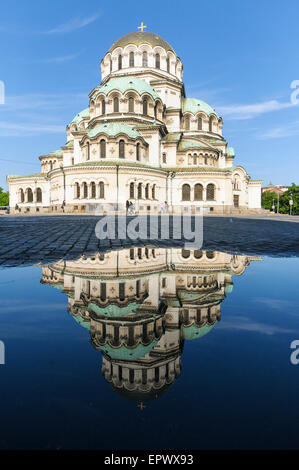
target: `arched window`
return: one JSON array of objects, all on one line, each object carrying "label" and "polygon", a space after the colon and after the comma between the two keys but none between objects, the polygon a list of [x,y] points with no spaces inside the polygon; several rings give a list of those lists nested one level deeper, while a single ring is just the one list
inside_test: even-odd
[{"label": "arched window", "polygon": [[29,203],[33,202],[33,193],[31,188],[27,188],[26,192],[27,194],[27,202]]},{"label": "arched window", "polygon": [[182,258],[186,259],[190,257],[190,250],[182,249],[181,254]]},{"label": "arched window", "polygon": [[154,107],[154,116],[156,120],[157,118],[157,110],[158,104],[156,103]]},{"label": "arched window", "polygon": [[182,201],[190,201],[190,196],[191,192],[190,189],[190,185],[188,184],[183,184],[182,189]]},{"label": "arched window", "polygon": [[142,183],[139,183],[138,186],[138,199],[142,199]]},{"label": "arched window", "polygon": [[24,193],[23,189],[20,189],[19,192],[19,201],[20,203],[24,203]]},{"label": "arched window", "polygon": [[134,199],[135,197],[135,186],[133,182],[131,182],[130,185],[129,197],[130,199]]},{"label": "arched window", "polygon": [[113,72],[112,71],[112,60],[110,56],[109,61],[109,73]]},{"label": "arched window", "polygon": [[85,181],[83,184],[83,198],[85,198],[85,200],[88,196],[88,189],[87,184]]},{"label": "arched window", "polygon": [[206,251],[206,256],[208,259],[212,259],[216,256],[215,255],[214,251]]},{"label": "arched window", "polygon": [[79,199],[80,197],[80,186],[78,182],[76,183],[75,184],[75,198]]},{"label": "arched window", "polygon": [[147,67],[148,65],[148,56],[146,51],[144,51],[142,55],[142,63],[143,67]]},{"label": "arched window", "polygon": [[202,130],[202,119],[200,116],[198,119],[198,130]]},{"label": "arched window", "polygon": [[118,68],[119,70],[122,69],[122,58],[121,53],[118,57]]},{"label": "arched window", "polygon": [[134,99],[133,97],[129,97],[128,103],[129,103],[128,109],[129,107],[129,112],[132,113],[134,112]]},{"label": "arched window", "polygon": [[91,198],[94,199],[96,198],[96,186],[95,182],[92,182],[91,185]]},{"label": "arched window", "polygon": [[146,98],[144,98],[142,103],[143,105],[143,115],[147,115],[148,113],[148,103]]},{"label": "arched window", "polygon": [[103,139],[101,139],[100,142],[100,158],[105,158],[106,156],[106,141]]},{"label": "arched window", "polygon": [[207,165],[208,163],[208,158],[207,153],[204,157],[204,164]]},{"label": "arched window", "polygon": [[139,161],[140,161],[140,143],[137,143],[136,148],[136,160]]},{"label": "arched window", "polygon": [[51,160],[49,164],[50,166],[50,172],[53,168],[53,163]]},{"label": "arched window", "polygon": [[104,194],[104,182],[100,182],[99,185],[99,197],[100,199],[104,199],[105,195]]},{"label": "arched window", "polygon": [[185,118],[185,128],[186,130],[190,130],[190,118],[191,117],[187,116]]},{"label": "arched window", "polygon": [[113,102],[113,111],[116,112],[114,113],[119,112],[119,101],[118,97],[114,97]]},{"label": "arched window", "polygon": [[119,158],[125,158],[125,144],[124,140],[120,140],[119,143]]},{"label": "arched window", "polygon": [[36,202],[37,202],[41,203],[42,201],[42,192],[41,188],[37,188],[36,191]]},{"label": "arched window", "polygon": [[155,200],[156,198],[156,185],[154,184],[152,188],[152,199]]},{"label": "arched window", "polygon": [[168,74],[170,71],[170,61],[168,56],[166,60],[166,66]]},{"label": "arched window", "polygon": [[134,52],[130,52],[129,57],[129,67],[134,67]]},{"label": "arched window", "polygon": [[102,115],[104,115],[106,111],[105,108],[105,102],[104,98],[101,102],[101,107]]},{"label": "arched window", "polygon": [[203,254],[202,250],[194,250],[194,257],[195,259],[199,259],[201,258]]},{"label": "arched window", "polygon": [[207,201],[211,201],[215,200],[215,185],[211,183],[207,185]]},{"label": "arched window", "polygon": [[160,69],[160,55],[161,54],[157,53],[155,55],[155,68]]},{"label": "arched window", "polygon": [[89,142],[87,142],[86,153],[86,159],[89,160],[90,160],[90,146]]},{"label": "arched window", "polygon": [[194,186],[194,200],[197,201],[202,201],[203,199],[203,186],[199,183]]},{"label": "arched window", "polygon": [[147,183],[145,187],[145,199],[149,199],[149,183]]},{"label": "arched window", "polygon": [[211,116],[209,120],[209,131],[212,132],[213,132],[213,117]]},{"label": "arched window", "polygon": [[163,163],[165,163],[166,165],[167,161],[167,154],[165,153],[162,154],[162,159]]}]

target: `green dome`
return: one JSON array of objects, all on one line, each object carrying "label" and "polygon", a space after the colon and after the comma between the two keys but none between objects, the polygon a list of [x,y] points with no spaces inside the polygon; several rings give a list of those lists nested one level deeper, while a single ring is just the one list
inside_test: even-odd
[{"label": "green dome", "polygon": [[129,137],[133,139],[140,137],[142,138],[142,136],[137,130],[132,127],[122,123],[109,123],[105,124],[101,124],[90,130],[87,135],[88,137],[92,138],[96,136],[101,133],[103,133],[107,135],[108,136],[114,137],[120,134],[125,134]]},{"label": "green dome", "polygon": [[71,122],[72,123],[80,124],[79,123],[81,122],[83,118],[91,116],[90,115],[89,107],[83,110],[76,115]]},{"label": "green dome", "polygon": [[182,112],[184,113],[189,112],[195,115],[196,114],[201,111],[207,114],[207,115],[214,114],[218,117],[218,115],[214,109],[209,105],[203,101],[193,98],[185,98],[183,101],[182,108]]},{"label": "green dome", "polygon": [[233,284],[230,284],[226,285],[224,290],[226,294],[228,294],[232,293],[233,289]]},{"label": "green dome", "polygon": [[167,51],[171,51],[174,53],[173,48],[169,44],[169,43],[159,36],[155,34],[148,31],[136,31],[126,34],[113,43],[109,50],[110,53],[118,47],[124,47],[130,44],[134,44],[134,45],[138,46],[142,44],[148,44],[152,46],[152,47],[159,46],[163,48]]},{"label": "green dome", "polygon": [[102,345],[97,345],[101,351],[107,354],[110,358],[120,360],[128,361],[137,359],[143,357],[151,351],[158,341],[154,340],[150,344],[145,346],[142,344],[140,344],[134,348],[129,348],[124,345],[122,345],[118,348],[113,347],[108,344]]},{"label": "green dome", "polygon": [[111,317],[127,316],[126,315],[136,312],[134,311],[140,306],[135,302],[131,302],[127,305],[123,307],[121,307],[117,305],[110,304],[105,307],[100,307],[94,303],[92,301],[88,306],[94,313]]},{"label": "green dome", "polygon": [[98,94],[103,93],[106,95],[113,90],[117,90],[123,94],[124,93],[129,90],[135,90],[140,96],[144,93],[148,93],[152,96],[154,100],[160,98],[153,88],[144,80],[132,77],[120,77],[118,78],[112,78],[98,89],[95,95],[95,98]]},{"label": "green dome", "polygon": [[81,315],[78,314],[77,316],[73,315],[73,317],[78,324],[83,327],[89,330],[90,330],[90,321],[87,321],[82,318]]},{"label": "green dome", "polygon": [[195,325],[194,324],[188,327],[182,327],[182,334],[184,339],[187,340],[191,340],[203,337],[204,336],[208,333],[209,333],[212,328],[214,327],[215,323],[211,325],[207,324],[203,325],[205,326],[199,327]]}]

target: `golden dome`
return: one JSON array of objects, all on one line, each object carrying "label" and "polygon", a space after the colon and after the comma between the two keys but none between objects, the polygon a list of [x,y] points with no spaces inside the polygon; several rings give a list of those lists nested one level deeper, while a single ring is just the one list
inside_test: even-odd
[{"label": "golden dome", "polygon": [[171,51],[175,53],[173,49],[169,44],[169,43],[156,34],[146,31],[136,31],[131,33],[126,34],[113,43],[109,50],[110,54],[111,52],[118,47],[124,47],[130,44],[134,44],[134,45],[138,46],[145,43],[151,45],[152,47],[159,46],[163,48],[167,51]]}]

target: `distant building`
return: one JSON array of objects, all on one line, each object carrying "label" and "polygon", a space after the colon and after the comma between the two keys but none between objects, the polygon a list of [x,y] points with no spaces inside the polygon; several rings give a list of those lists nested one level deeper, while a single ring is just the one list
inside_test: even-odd
[{"label": "distant building", "polygon": [[289,189],[290,187],[291,186],[278,185],[274,185],[270,183],[270,184],[264,187],[262,187],[262,193],[266,192],[266,191],[279,193],[283,193]]}]

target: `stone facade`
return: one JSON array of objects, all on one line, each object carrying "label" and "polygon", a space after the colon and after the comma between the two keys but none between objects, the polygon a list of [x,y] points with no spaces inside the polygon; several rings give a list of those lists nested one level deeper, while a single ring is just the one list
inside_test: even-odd
[{"label": "stone facade", "polygon": [[27,176],[8,176],[11,211],[19,213],[59,212],[65,200],[65,211],[70,213],[87,212],[97,207],[98,212],[125,211],[126,201],[133,202],[136,212],[158,211],[166,200],[170,212],[179,213],[190,210],[196,213],[197,208],[203,207],[205,211],[220,213],[260,211],[261,205],[261,181],[252,180],[242,166],[234,166],[234,151],[222,136],[223,120],[212,107],[200,100],[186,97],[182,79],[183,69],[182,62],[168,43],[157,35],[147,32],[137,32],[125,35],[113,44],[101,62],[102,82],[89,93],[89,106],[75,116],[66,129],[67,141],[60,149],[47,155],[40,156],[41,173]]}]

